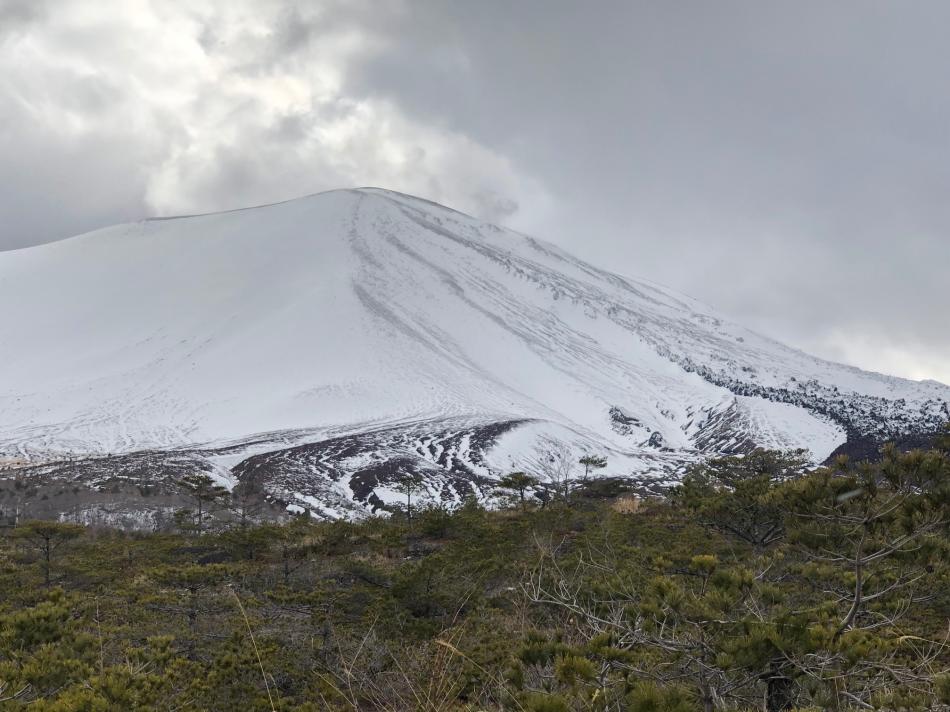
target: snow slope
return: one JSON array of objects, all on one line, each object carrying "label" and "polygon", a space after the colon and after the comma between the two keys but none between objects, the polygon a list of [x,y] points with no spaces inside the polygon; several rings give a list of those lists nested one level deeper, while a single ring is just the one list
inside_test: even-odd
[{"label": "snow slope", "polygon": [[914,383],[816,359],[732,324],[708,306],[652,283],[624,278],[579,261],[554,246],[480,221],[423,200],[377,189],[335,191],[259,208],[120,225],[39,247],[0,253],[0,456],[42,459],[69,452],[84,455],[221,446],[246,441],[248,454],[324,440],[332,435],[398,430],[442,434],[448,424],[518,423],[485,444],[481,466],[486,474],[521,462],[547,440],[568,440],[578,448],[608,451],[616,469],[669,473],[705,453],[741,451],[753,445],[808,448],[820,461],[851,433],[883,435],[932,429],[948,417],[949,387],[933,382]]}]

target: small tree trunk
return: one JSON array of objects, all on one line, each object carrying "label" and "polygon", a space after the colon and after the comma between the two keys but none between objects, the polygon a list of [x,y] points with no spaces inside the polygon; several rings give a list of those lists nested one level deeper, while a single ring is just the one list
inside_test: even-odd
[{"label": "small tree trunk", "polygon": [[767,687],[766,694],[766,712],[786,712],[792,708],[792,702],[793,682],[791,678],[777,670],[773,664],[766,682]]},{"label": "small tree trunk", "polygon": [[713,692],[708,678],[704,668],[702,660],[696,660],[699,667],[699,694],[703,712],[714,712],[715,708],[715,702]]},{"label": "small tree trunk", "polygon": [[45,587],[49,588],[51,584],[51,538],[45,538],[43,542],[44,566],[44,579]]}]

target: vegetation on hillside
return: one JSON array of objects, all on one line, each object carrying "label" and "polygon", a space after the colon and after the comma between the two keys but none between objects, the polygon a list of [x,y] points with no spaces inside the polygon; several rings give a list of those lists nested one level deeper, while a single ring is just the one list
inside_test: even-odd
[{"label": "vegetation on hillside", "polygon": [[211,527],[205,508],[224,495],[193,480],[196,515],[176,533],[130,533],[46,522],[23,522],[0,537],[0,708],[52,712],[132,710],[512,710],[527,712],[615,710],[682,712],[693,710],[950,710],[950,537],[950,441],[931,451],[902,454],[890,448],[878,464],[840,462],[806,475],[798,454],[758,451],[744,458],[724,458],[695,469],[669,497],[621,507],[619,483],[592,476],[570,483],[557,478],[556,496],[542,506],[525,494],[544,474],[513,473],[501,482],[511,507],[491,512],[470,501],[454,511],[419,504],[405,484],[413,515],[317,523],[301,517],[285,525],[251,525],[244,517],[224,531]]}]

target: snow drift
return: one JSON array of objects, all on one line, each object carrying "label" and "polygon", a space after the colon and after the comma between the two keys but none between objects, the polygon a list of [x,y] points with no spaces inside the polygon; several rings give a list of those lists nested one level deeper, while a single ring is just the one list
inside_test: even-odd
[{"label": "snow drift", "polygon": [[[368,433],[401,433],[403,445],[439,472],[453,471],[433,441],[451,440],[455,459],[472,473],[489,476],[536,456],[550,440],[609,455],[612,474],[672,475],[695,458],[753,447],[807,448],[820,461],[851,434],[889,435],[931,430],[949,417],[950,387],[880,375],[814,358],[740,327],[699,302],[652,283],[619,276],[582,262],[554,246],[480,221],[424,200],[377,189],[337,190],[275,205],[215,214],[152,220],[112,227],[51,244],[0,254],[0,456],[36,461],[140,452],[200,451],[226,479],[248,469],[237,467],[246,457]],[[342,502],[354,494],[346,476],[385,456],[369,447],[352,456],[340,453],[295,476],[338,474],[333,481]],[[464,437],[502,423],[474,451]]]}]

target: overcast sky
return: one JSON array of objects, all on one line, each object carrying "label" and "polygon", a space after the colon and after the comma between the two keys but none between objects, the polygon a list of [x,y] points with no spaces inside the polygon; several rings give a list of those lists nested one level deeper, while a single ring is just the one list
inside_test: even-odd
[{"label": "overcast sky", "polygon": [[614,271],[654,279],[717,306],[743,324],[821,356],[899,375],[950,381],[950,4],[945,2],[797,1],[616,2],[419,0],[0,0],[0,250],[26,246],[149,215],[207,211],[275,201],[336,187],[375,185],[417,194],[545,238]]}]

